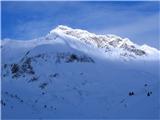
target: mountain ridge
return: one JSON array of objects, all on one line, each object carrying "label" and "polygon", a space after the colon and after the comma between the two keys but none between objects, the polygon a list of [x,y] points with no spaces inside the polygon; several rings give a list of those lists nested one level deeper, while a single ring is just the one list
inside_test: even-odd
[{"label": "mountain ridge", "polygon": [[[128,52],[121,53],[128,56],[135,57],[135,55],[140,56],[145,56],[154,54],[154,53],[158,55],[160,54],[160,51],[157,49],[149,46],[145,44],[141,46],[134,43],[130,40],[127,38],[122,38],[118,36],[109,34],[107,35],[97,35],[93,33],[91,33],[85,30],[77,29],[73,29],[69,27],[61,25],[59,25],[54,29],[50,31],[50,34],[57,34],[61,35],[62,34],[71,37],[73,37],[87,44],[89,44],[97,47],[100,48],[104,49],[105,52],[109,52],[109,51],[113,52],[117,49],[126,51]],[[132,53],[134,54],[131,54]]]}]

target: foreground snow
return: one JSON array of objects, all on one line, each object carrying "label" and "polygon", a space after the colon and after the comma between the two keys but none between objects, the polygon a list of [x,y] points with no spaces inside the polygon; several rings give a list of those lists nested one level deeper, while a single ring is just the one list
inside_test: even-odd
[{"label": "foreground snow", "polygon": [[[2,118],[9,119],[44,119],[63,118],[68,119],[93,118],[97,119],[101,118],[124,119],[158,119],[159,115],[159,71],[160,64],[159,63],[159,51],[146,45],[142,46],[137,45],[127,39],[123,40],[119,43],[115,43],[117,39],[121,39],[116,36],[110,35],[109,37],[100,35],[101,38],[106,37],[103,44],[97,44],[97,42],[90,38],[97,35],[85,31],[72,29],[65,26],[60,26],[53,30],[46,36],[38,39],[27,41],[14,41],[8,40],[2,41],[1,51],[2,49],[2,98],[1,102],[2,106]],[[122,45],[127,40],[127,49],[122,47]],[[105,43],[108,47],[102,48]],[[107,43],[112,41],[113,45]],[[130,48],[130,45],[134,45],[135,46]]]}]

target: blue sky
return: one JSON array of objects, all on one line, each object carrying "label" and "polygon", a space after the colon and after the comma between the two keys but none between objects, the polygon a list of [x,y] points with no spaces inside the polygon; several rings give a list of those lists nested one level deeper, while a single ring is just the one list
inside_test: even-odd
[{"label": "blue sky", "polygon": [[85,29],[91,32],[102,34],[114,34],[118,35],[122,37],[127,37],[133,41],[139,44],[147,44],[154,47],[159,48],[160,44],[159,45],[160,38],[159,33],[160,35],[159,26],[159,17],[160,11],[159,7],[160,3],[158,2],[61,2],[32,2],[34,1],[27,2],[21,1],[23,2],[2,2],[2,39],[6,38],[26,40],[46,35],[49,31],[55,27],[60,24],[69,26],[74,28],[78,28]]}]

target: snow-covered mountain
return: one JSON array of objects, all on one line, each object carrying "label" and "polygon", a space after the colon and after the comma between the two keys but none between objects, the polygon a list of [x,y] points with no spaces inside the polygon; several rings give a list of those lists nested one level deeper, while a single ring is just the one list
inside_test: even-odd
[{"label": "snow-covered mountain", "polygon": [[7,119],[55,119],[59,118],[72,119],[82,119],[84,118],[89,119],[96,118],[94,119],[106,118],[115,119],[122,118],[148,119],[146,118],[154,119],[158,119],[159,115],[160,105],[158,100],[159,98],[159,89],[158,91],[159,83],[159,59],[160,51],[154,48],[144,45],[140,46],[132,42],[127,38],[123,38],[113,35],[97,35],[84,30],[68,28],[70,27],[60,25],[56,28],[50,31],[50,33],[43,37],[32,40],[25,41],[15,40],[1,40],[2,62],[1,64],[2,94],[1,104],[2,108],[2,118]]}]

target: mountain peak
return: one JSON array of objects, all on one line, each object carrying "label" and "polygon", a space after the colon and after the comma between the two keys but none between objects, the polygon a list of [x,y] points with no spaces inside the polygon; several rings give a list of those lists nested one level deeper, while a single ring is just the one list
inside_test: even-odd
[{"label": "mountain peak", "polygon": [[85,30],[80,29],[76,29],[63,25],[58,25],[56,28],[50,31],[51,35],[53,33],[61,33],[62,34],[63,33],[69,35],[75,36],[76,35],[81,35],[79,36],[78,37],[82,36],[86,35],[84,36],[88,35],[92,35],[95,33],[91,33]]},{"label": "mountain peak", "polygon": [[59,25],[55,28],[57,29],[66,30],[70,30],[73,29],[65,25]]},{"label": "mountain peak", "polygon": [[61,32],[59,31],[63,32],[62,31],[74,30],[72,28],[65,25],[58,25],[58,26],[50,31],[50,33]]}]

